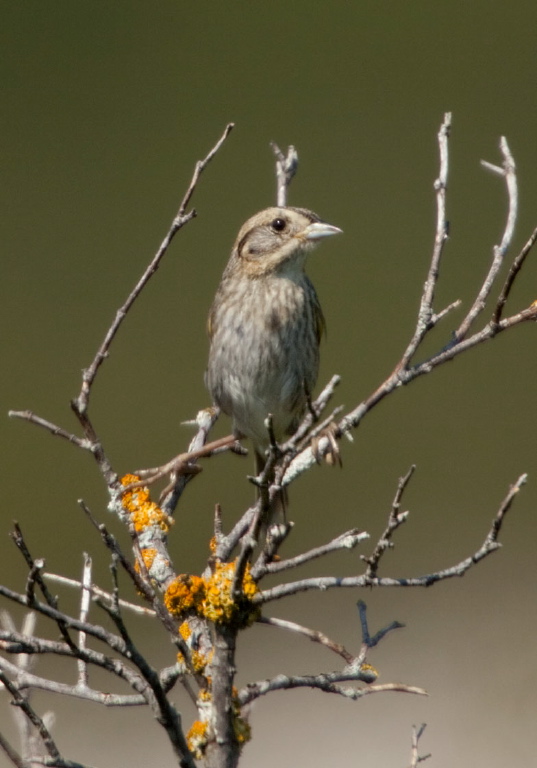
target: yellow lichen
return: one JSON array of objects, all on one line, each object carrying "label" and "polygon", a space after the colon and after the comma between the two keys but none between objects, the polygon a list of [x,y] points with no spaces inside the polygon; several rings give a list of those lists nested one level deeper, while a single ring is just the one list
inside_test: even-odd
[{"label": "yellow lichen", "polygon": [[205,598],[201,604],[200,611],[205,617],[216,623],[223,623],[238,620],[246,626],[254,621],[260,610],[252,607],[250,602],[258,590],[250,572],[248,564],[245,570],[242,586],[242,599],[239,604],[233,600],[232,589],[235,573],[236,561],[229,563],[216,563],[214,571],[206,583]]},{"label": "yellow lichen", "polygon": [[212,650],[209,655],[207,655],[199,651],[193,650],[191,656],[191,661],[192,667],[194,672],[199,673],[203,672],[209,662],[212,658],[213,654]]},{"label": "yellow lichen", "polygon": [[366,682],[374,682],[378,678],[379,674],[376,668],[371,665],[367,663],[362,663],[360,667],[360,671],[367,674],[371,678],[364,681]]}]

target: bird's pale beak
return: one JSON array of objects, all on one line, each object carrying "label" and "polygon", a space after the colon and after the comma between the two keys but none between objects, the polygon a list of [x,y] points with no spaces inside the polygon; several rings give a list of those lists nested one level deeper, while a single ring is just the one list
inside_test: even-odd
[{"label": "bird's pale beak", "polygon": [[311,241],[316,241],[326,237],[340,233],[342,233],[342,229],[324,222],[313,222],[304,229],[301,236],[306,240]]}]

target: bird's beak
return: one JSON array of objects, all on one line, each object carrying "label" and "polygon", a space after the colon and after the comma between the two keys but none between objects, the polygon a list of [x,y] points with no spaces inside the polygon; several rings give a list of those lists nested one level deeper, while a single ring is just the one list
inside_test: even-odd
[{"label": "bird's beak", "polygon": [[324,222],[313,222],[306,227],[301,234],[302,238],[308,241],[316,241],[326,237],[340,233],[342,233],[342,229]]}]

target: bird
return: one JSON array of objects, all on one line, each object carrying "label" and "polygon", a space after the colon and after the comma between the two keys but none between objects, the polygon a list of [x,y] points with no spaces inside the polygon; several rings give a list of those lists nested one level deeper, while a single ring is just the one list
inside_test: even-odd
[{"label": "bird", "polygon": [[208,328],[210,347],[205,382],[215,404],[232,419],[233,434],[238,438],[249,438],[253,444],[258,474],[263,468],[271,441],[266,418],[271,415],[273,435],[278,442],[295,431],[304,412],[317,379],[319,364],[319,344],[326,325],[315,288],[305,272],[306,257],[323,238],[340,233],[341,229],[325,222],[309,209],[293,207],[270,207],[249,218],[239,231],[209,313]]}]

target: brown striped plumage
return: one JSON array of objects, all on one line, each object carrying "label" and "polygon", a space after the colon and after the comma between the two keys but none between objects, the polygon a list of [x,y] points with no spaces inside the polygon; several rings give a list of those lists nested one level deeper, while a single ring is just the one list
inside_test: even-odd
[{"label": "brown striped plumage", "polygon": [[215,403],[233,419],[233,430],[239,436],[249,437],[253,442],[256,453],[261,459],[269,443],[265,420],[272,413],[275,436],[278,440],[293,432],[305,408],[307,393],[312,391],[317,377],[319,361],[319,342],[324,326],[322,311],[314,287],[304,271],[306,256],[320,238],[342,231],[323,222],[313,213],[303,208],[268,208],[249,219],[240,230],[209,314],[208,327],[211,342],[206,382]]}]

